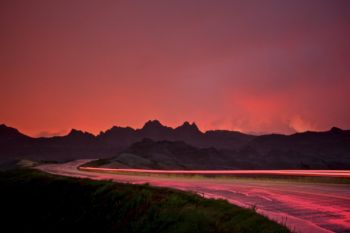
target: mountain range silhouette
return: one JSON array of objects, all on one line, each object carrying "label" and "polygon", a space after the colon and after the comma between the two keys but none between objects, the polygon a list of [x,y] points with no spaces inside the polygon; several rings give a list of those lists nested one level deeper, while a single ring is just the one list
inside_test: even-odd
[{"label": "mountain range silhouette", "polygon": [[[134,129],[130,127],[121,127],[115,126],[95,136],[89,133],[74,129],[64,136],[34,138],[23,134],[16,129],[0,124],[0,162],[21,159],[29,159],[39,161],[47,160],[59,162],[84,158],[115,158],[127,152],[144,159],[146,155],[151,158],[151,151],[168,156],[157,156],[161,159],[175,160],[167,164],[162,161],[152,161],[152,167],[171,169],[173,163],[173,168],[240,169],[277,169],[306,168],[321,169],[325,168],[332,169],[350,169],[350,130],[344,130],[334,127],[328,131],[322,132],[312,132],[296,133],[291,135],[271,134],[256,136],[235,131],[221,130],[200,131],[195,123],[184,122],[181,126],[174,128],[162,125],[157,119],[145,123],[141,129]],[[163,148],[161,152],[157,152],[156,147]],[[143,149],[138,151],[137,147],[142,145]],[[181,163],[186,160],[186,165]]]}]

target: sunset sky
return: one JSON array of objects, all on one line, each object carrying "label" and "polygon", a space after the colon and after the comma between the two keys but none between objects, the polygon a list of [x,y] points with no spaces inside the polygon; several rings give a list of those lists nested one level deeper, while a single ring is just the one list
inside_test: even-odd
[{"label": "sunset sky", "polygon": [[0,122],[14,127],[31,136],[44,136],[65,134],[72,128],[97,133],[114,125],[140,127],[149,119],[158,119],[164,124],[174,127],[185,121],[195,121],[201,130],[216,129],[238,130],[243,132],[266,133],[271,132],[290,133],[308,130],[327,130],[333,126],[350,129],[350,1],[325,0],[255,1],[156,0],[139,1],[45,0],[8,0],[0,2]]}]

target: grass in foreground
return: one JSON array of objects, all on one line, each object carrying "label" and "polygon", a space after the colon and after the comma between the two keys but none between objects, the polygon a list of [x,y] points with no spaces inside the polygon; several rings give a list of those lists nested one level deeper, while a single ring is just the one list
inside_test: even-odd
[{"label": "grass in foreground", "polygon": [[200,233],[209,232],[218,233],[222,232],[243,233],[286,233],[290,231],[286,228],[258,214],[254,210],[244,209],[230,204],[226,201],[220,200],[205,199],[195,194],[163,188],[151,187],[147,185],[135,185],[114,183],[110,181],[96,181],[84,179],[69,178],[51,175],[31,170],[19,170],[0,174],[1,193],[0,198],[1,209],[5,216],[3,229],[8,229],[12,232],[34,232],[38,233],[45,232],[97,232],[101,233],[108,232],[165,232],[170,233],[175,232],[179,233],[183,232]]}]

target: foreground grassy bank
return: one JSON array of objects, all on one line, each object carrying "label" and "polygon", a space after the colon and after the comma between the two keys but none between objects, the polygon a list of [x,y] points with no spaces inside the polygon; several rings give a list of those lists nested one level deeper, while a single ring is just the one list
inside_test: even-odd
[{"label": "foreground grassy bank", "polygon": [[242,209],[223,200],[208,200],[194,194],[162,188],[151,187],[147,185],[134,185],[114,183],[109,181],[95,181],[84,179],[69,178],[45,174],[34,170],[18,170],[16,171],[0,173],[0,183],[1,187],[0,204],[5,217],[3,221],[5,229],[9,229],[13,232],[61,232],[143,232],[217,232],[265,233],[290,232],[286,228],[256,213],[252,210]]}]

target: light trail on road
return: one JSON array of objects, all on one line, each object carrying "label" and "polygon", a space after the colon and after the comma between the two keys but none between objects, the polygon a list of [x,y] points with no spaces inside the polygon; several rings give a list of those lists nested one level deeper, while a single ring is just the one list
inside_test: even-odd
[{"label": "light trail on road", "polygon": [[329,177],[350,178],[350,170],[166,170],[144,169],[122,169],[108,168],[86,167],[83,166],[78,169],[83,170],[92,171],[99,172],[97,171],[120,172],[147,173],[155,174],[159,174],[196,175],[255,175],[271,175],[294,176],[308,176]]},{"label": "light trail on road", "polygon": [[[225,199],[234,204],[242,207],[249,208],[255,205],[258,212],[266,216],[279,222],[285,222],[289,228],[294,229],[298,232],[303,233],[328,233],[332,232],[341,233],[350,233],[350,184],[309,183],[289,181],[285,181],[250,179],[223,179],[197,178],[153,176],[138,174],[139,175],[109,173],[105,170],[88,169],[78,170],[77,167],[89,161],[87,160],[79,160],[63,164],[50,164],[38,166],[38,169],[49,173],[74,177],[87,178],[99,180],[108,179],[118,182],[137,184],[149,183],[150,185],[162,187],[168,187],[176,189],[195,192],[207,198],[220,198]],[[271,175],[271,173],[278,175],[296,175],[332,177],[349,177],[349,171],[344,171],[316,170],[312,171],[306,170],[282,170],[274,171],[260,170],[258,171],[218,171],[224,174],[236,174]],[[180,174],[218,174],[217,171],[199,171],[205,173],[198,173],[198,171],[186,171],[187,173]],[[118,169],[124,172],[140,172],[140,169]],[[151,170],[141,170],[141,173],[155,173]],[[173,174],[178,171],[162,171],[162,173]]]}]

